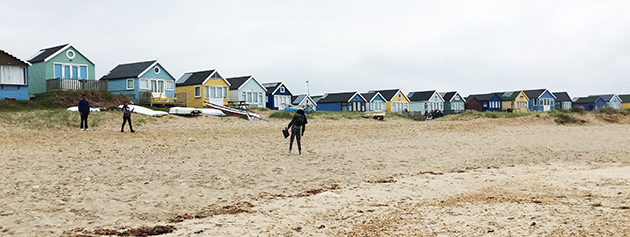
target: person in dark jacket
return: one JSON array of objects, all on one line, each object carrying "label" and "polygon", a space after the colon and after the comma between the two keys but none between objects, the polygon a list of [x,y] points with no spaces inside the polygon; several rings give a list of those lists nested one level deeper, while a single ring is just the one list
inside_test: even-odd
[{"label": "person in dark jacket", "polygon": [[306,125],[308,122],[305,115],[304,110],[300,109],[294,115],[292,119],[288,125],[286,129],[290,129],[291,133],[289,151],[288,153],[290,156],[294,139],[295,138],[297,138],[297,143],[300,156],[302,154],[301,149],[301,138],[304,134],[305,129]]},{"label": "person in dark jacket", "polygon": [[78,104],[78,110],[80,113],[81,118],[81,122],[80,126],[81,130],[89,130],[88,127],[88,118],[90,111],[90,107],[89,103],[86,98],[86,96],[87,95],[83,94],[81,99]]},{"label": "person in dark jacket", "polygon": [[131,111],[128,106],[128,102],[125,102],[122,108],[123,114],[123,122],[121,130],[121,132],[124,132],[124,127],[126,122],[128,122],[130,131],[133,133],[135,132],[132,127],[131,118],[130,120],[131,114],[134,110],[135,109],[131,109]]}]

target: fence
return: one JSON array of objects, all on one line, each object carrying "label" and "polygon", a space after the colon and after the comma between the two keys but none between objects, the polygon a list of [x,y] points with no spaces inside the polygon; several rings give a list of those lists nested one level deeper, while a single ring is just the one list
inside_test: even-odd
[{"label": "fence", "polygon": [[174,93],[173,98],[165,98],[153,97],[153,93],[150,91],[143,91],[139,93],[138,103],[152,106],[156,105],[165,106],[187,106],[187,92]]},{"label": "fence", "polygon": [[88,90],[95,89],[99,91],[108,91],[108,85],[107,81],[94,80],[74,79],[63,79],[58,78],[54,79],[50,79],[46,80],[46,91],[49,92],[61,91],[78,90]]}]

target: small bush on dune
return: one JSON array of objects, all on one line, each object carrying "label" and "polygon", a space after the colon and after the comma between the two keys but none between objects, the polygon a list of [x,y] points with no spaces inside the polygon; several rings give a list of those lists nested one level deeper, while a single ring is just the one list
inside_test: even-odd
[{"label": "small bush on dune", "polygon": [[574,107],[569,110],[574,113],[584,114],[585,112],[585,111],[584,107],[580,106],[576,106],[578,107]]},{"label": "small bush on dune", "polygon": [[619,111],[613,108],[609,107],[603,107],[605,108],[601,108],[594,111],[596,113],[602,114],[606,114],[610,115],[619,113]]},{"label": "small bush on dune", "polygon": [[565,111],[567,110],[554,110],[549,112],[548,111],[548,115],[555,118],[554,121],[559,124],[582,124],[586,122],[583,120],[578,119],[571,114],[572,113]]},{"label": "small bush on dune", "polygon": [[293,113],[286,112],[282,111],[277,111],[279,112],[274,112],[269,115],[269,118],[286,119],[291,119],[293,117]]}]

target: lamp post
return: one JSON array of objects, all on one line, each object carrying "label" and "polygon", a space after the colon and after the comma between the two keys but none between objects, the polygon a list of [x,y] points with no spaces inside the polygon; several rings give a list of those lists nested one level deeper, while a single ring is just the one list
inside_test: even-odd
[{"label": "lamp post", "polygon": [[307,95],[310,96],[309,83],[308,79],[306,82],[307,88]]}]

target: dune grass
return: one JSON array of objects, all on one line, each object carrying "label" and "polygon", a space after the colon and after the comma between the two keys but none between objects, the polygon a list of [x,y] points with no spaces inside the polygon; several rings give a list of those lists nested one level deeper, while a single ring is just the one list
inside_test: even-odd
[{"label": "dune grass", "polygon": [[457,114],[453,114],[444,116],[435,120],[470,120],[482,118],[513,118],[530,116],[534,116],[540,113],[538,112],[514,113],[490,111],[481,112],[477,111],[465,111],[467,112]]}]

